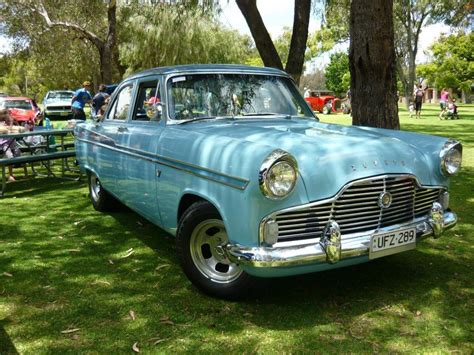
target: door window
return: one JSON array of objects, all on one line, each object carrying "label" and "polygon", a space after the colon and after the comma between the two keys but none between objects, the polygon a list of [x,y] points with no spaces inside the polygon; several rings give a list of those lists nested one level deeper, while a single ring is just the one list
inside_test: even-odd
[{"label": "door window", "polygon": [[160,91],[159,89],[158,80],[151,80],[139,84],[138,92],[136,101],[135,106],[134,114],[132,119],[135,120],[145,121],[149,121],[154,117],[152,113],[155,105],[161,101]]},{"label": "door window", "polygon": [[116,100],[115,100],[111,109],[108,116],[109,119],[120,120],[126,120],[129,114],[132,96],[132,91],[133,85],[127,85],[121,89],[117,96]]}]

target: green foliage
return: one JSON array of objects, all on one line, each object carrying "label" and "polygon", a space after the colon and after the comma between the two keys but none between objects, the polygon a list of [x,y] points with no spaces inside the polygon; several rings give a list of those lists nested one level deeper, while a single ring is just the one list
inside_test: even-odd
[{"label": "green foliage", "polygon": [[460,33],[447,36],[443,36],[434,44],[430,47],[433,57],[433,61],[428,64],[418,66],[417,71],[419,75],[428,79],[432,85],[468,91],[474,82],[474,33]]},{"label": "green foliage", "polygon": [[326,85],[328,89],[334,91],[337,95],[345,92],[348,90],[350,82],[349,63],[349,59],[347,54],[343,52],[339,52],[331,55],[330,62],[326,68],[325,73],[326,81]]},{"label": "green foliage", "polygon": [[192,9],[183,9],[177,12],[175,6],[164,6],[144,7],[132,16],[122,21],[122,42],[120,46],[120,52],[121,62],[128,67],[127,74],[141,69],[160,66],[194,63],[244,63],[250,54],[251,41],[249,37],[240,35],[237,31],[224,28],[214,17]]}]

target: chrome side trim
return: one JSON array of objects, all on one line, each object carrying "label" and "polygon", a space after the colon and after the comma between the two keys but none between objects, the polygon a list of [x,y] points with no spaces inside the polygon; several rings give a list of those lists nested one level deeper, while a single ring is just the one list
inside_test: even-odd
[{"label": "chrome side trim", "polygon": [[[151,153],[137,149],[130,148],[115,144],[114,140],[111,140],[114,144],[101,143],[83,138],[76,137],[76,140],[105,148],[111,150],[122,153],[144,160],[152,162],[178,170],[185,172],[189,174],[228,186],[240,190],[245,190],[248,185],[249,181],[245,179],[225,174],[205,168],[174,159]],[[232,181],[225,181],[227,180],[234,180]]]},{"label": "chrome side trim", "polygon": [[[305,243],[307,244],[287,247],[248,247],[235,244],[230,244],[226,246],[226,252],[230,261],[241,265],[253,267],[286,267],[304,265],[327,262],[327,255],[320,243]],[[417,242],[429,236],[433,235],[434,232],[426,216],[409,223],[395,225],[388,227],[382,228],[376,232],[368,232],[362,233],[356,236],[352,235],[348,235],[342,236],[341,243],[340,260],[361,256],[365,256],[369,255],[369,251],[371,239],[374,234],[389,232],[405,228],[416,228],[417,232]],[[454,227],[457,222],[457,217],[455,213],[451,212],[445,212],[443,218],[444,230]]]}]

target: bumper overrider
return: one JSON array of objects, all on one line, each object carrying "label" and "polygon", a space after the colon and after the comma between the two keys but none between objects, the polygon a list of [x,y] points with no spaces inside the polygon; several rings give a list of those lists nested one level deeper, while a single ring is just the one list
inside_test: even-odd
[{"label": "bumper overrider", "polygon": [[[305,265],[317,263],[325,263],[334,264],[342,260],[360,256],[369,255],[372,237],[377,234],[390,232],[408,228],[416,228],[416,237],[417,241],[430,236],[437,238],[446,230],[454,227],[457,222],[457,217],[455,213],[450,211],[444,211],[440,203],[434,202],[428,216],[415,219],[409,223],[393,225],[372,232],[341,236],[340,230],[337,221],[329,221],[318,243],[279,247],[247,247],[235,244],[228,244],[225,249],[227,257],[231,262],[252,267],[283,267]],[[408,250],[401,247],[398,251]]]}]

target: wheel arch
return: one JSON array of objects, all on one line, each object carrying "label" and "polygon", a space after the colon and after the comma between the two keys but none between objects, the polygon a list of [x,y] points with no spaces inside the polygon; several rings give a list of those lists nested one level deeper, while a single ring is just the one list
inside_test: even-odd
[{"label": "wheel arch", "polygon": [[194,203],[202,201],[210,203],[215,209],[223,220],[222,214],[217,206],[213,201],[208,198],[201,195],[195,192],[185,191],[181,197],[178,205],[177,214],[177,218],[176,220],[178,225],[181,218],[187,209]]}]

